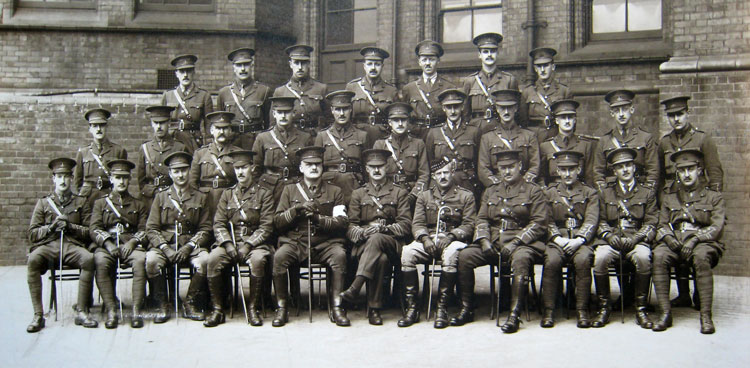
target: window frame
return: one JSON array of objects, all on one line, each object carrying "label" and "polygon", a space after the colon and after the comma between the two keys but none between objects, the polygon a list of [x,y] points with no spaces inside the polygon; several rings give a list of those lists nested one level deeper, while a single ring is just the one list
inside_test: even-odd
[{"label": "window frame", "polygon": [[217,0],[210,0],[212,4],[148,4],[143,2],[143,0],[135,0],[137,11],[171,12],[200,12],[207,13],[216,11],[217,4]]},{"label": "window frame", "polygon": [[619,32],[593,33],[593,19],[594,15],[593,8],[593,4],[594,0],[587,0],[585,8],[586,30],[587,43],[603,41],[604,42],[615,41],[652,40],[658,40],[663,38],[663,34],[665,27],[665,11],[666,7],[665,0],[661,0],[661,28],[657,30],[627,31],[628,21],[628,11],[627,2],[630,0],[622,0],[626,3],[625,10],[625,24],[626,30]]},{"label": "window frame", "polygon": [[96,0],[73,1],[69,0],[65,2],[55,1],[50,2],[46,0],[39,1],[21,0],[15,0],[15,8],[28,8],[51,9],[96,9],[98,1]]},{"label": "window frame", "polygon": [[[472,42],[473,38],[477,36],[474,33],[475,20],[474,11],[488,9],[501,9],[501,17],[503,8],[503,0],[498,0],[499,4],[471,5],[444,9],[442,5],[442,1],[438,0],[437,2],[438,10],[438,20],[437,25],[440,41],[445,45],[460,45],[467,46],[465,48],[474,50]],[[471,38],[465,41],[451,42],[448,43],[444,42],[444,36],[443,21],[445,13],[450,13],[464,11],[468,10],[471,11]],[[498,33],[502,34],[502,30]],[[459,46],[459,49],[464,49]],[[475,0],[469,0],[472,2]]]},{"label": "window frame", "polygon": [[[330,10],[328,9],[329,1],[327,0],[322,1],[323,8],[322,11],[324,19],[323,23],[322,42],[324,50],[347,50],[376,44],[377,40],[377,35],[372,41],[360,42],[354,42],[354,34],[352,33],[352,43],[328,44],[328,29],[331,14],[339,14],[349,12],[353,14],[358,11],[374,10],[377,16],[378,11],[377,0],[374,5],[370,7],[357,8],[353,7],[345,9]],[[377,17],[374,24],[377,30]],[[354,32],[354,28],[352,28],[352,32]],[[355,0],[352,0],[353,5]],[[353,22],[353,26],[356,27],[356,26]]]}]

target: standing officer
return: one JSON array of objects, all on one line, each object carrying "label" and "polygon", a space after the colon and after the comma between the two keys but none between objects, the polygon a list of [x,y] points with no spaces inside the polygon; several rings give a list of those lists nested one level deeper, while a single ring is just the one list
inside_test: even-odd
[{"label": "standing officer", "polygon": [[687,262],[694,268],[696,280],[696,292],[699,296],[700,320],[701,324],[700,333],[711,334],[716,331],[712,319],[713,276],[712,268],[716,266],[725,249],[720,240],[725,225],[725,203],[720,192],[707,187],[705,179],[701,177],[705,155],[701,150],[685,149],[670,155],[679,180],[675,190],[664,194],[659,219],[659,228],[656,236],[658,243],[654,250],[653,274],[655,291],[662,313],[653,326],[653,331],[663,331],[672,326],[672,318],[669,297],[670,280],[669,267]]},{"label": "standing officer", "polygon": [[239,48],[229,53],[228,58],[232,65],[235,78],[231,84],[223,87],[219,90],[217,100],[217,109],[235,114],[232,122],[237,134],[233,144],[247,150],[251,149],[257,134],[268,126],[269,103],[268,99],[271,95],[270,87],[254,79],[254,60],[255,50],[250,48]]},{"label": "standing officer", "polygon": [[583,154],[578,151],[559,151],[552,154],[559,181],[552,183],[544,190],[550,205],[551,215],[548,231],[549,237],[544,254],[544,269],[542,282],[544,313],[540,325],[546,327],[554,327],[554,309],[562,276],[562,265],[572,263],[574,267],[577,320],[577,327],[582,328],[592,327],[589,312],[589,305],[591,285],[591,267],[594,255],[592,246],[597,230],[599,218],[599,198],[598,191],[581,183],[578,178],[582,172]]},{"label": "standing officer", "polygon": [[553,155],[557,152],[568,150],[575,151],[581,153],[580,162],[581,175],[577,179],[589,185],[593,185],[593,159],[592,159],[598,138],[590,136],[575,133],[577,124],[577,114],[576,110],[579,106],[579,102],[572,100],[559,100],[551,104],[551,110],[558,128],[557,135],[540,143],[540,163],[539,176],[542,182],[547,185],[559,181],[560,177],[557,174],[557,168],[553,159]]},{"label": "standing officer", "polygon": [[111,190],[110,175],[106,167],[108,161],[114,159],[127,159],[127,151],[119,145],[112,142],[106,137],[107,126],[111,113],[107,110],[99,108],[87,110],[84,116],[89,125],[89,131],[93,139],[90,145],[78,148],[75,159],[76,163],[73,179],[78,189],[78,195],[85,197],[88,201],[87,205],[90,209],[96,200],[106,195]]},{"label": "standing officer", "polygon": [[634,285],[636,313],[636,322],[643,328],[650,329],[653,325],[646,312],[647,297],[650,286],[651,268],[651,243],[654,237],[658,218],[655,187],[640,183],[635,176],[635,162],[638,152],[631,147],[622,147],[609,152],[606,159],[616,175],[616,181],[610,184],[600,193],[600,217],[598,231],[598,244],[595,251],[594,266],[594,275],[600,310],[592,323],[592,327],[602,327],[607,324],[611,310],[609,298],[610,290],[608,268],[619,257],[627,258],[635,267],[635,276]]},{"label": "standing officer", "polygon": [[312,255],[311,262],[321,262],[331,269],[330,289],[332,312],[330,320],[340,326],[349,326],[350,322],[342,305],[340,294],[343,290],[347,259],[344,243],[345,232],[348,226],[346,207],[341,189],[322,180],[324,148],[317,146],[300,148],[296,153],[303,179],[299,183],[287,185],[284,189],[274,217],[274,224],[279,233],[278,248],[274,256],[273,267],[273,281],[276,292],[278,306],[272,325],[276,327],[283,326],[288,320],[287,300],[288,296],[288,280],[287,271],[290,266],[299,264],[307,259],[309,251]]},{"label": "standing officer", "polygon": [[202,145],[209,143],[210,138],[208,126],[205,125],[205,117],[213,111],[213,103],[209,92],[197,86],[194,81],[195,77],[195,65],[198,59],[196,55],[180,55],[171,60],[171,64],[175,69],[175,74],[180,84],[173,90],[163,92],[161,105],[167,105],[176,108],[172,113],[172,121],[178,121],[177,130],[173,132],[175,139],[184,144],[191,156]]},{"label": "standing officer", "polygon": [[407,191],[395,185],[387,179],[385,167],[391,151],[379,149],[371,149],[363,152],[363,158],[365,162],[369,180],[364,186],[357,189],[352,193],[351,201],[348,207],[349,223],[347,238],[353,243],[352,256],[358,263],[355,279],[348,289],[339,295],[348,302],[355,302],[362,287],[367,280],[368,321],[372,325],[383,325],[379,310],[383,308],[384,281],[392,268],[391,264],[397,264],[401,256],[401,248],[410,234],[411,214]]},{"label": "standing officer", "polygon": [[470,124],[479,128],[482,134],[492,130],[497,123],[498,118],[495,109],[492,94],[495,90],[519,89],[517,79],[511,74],[498,69],[498,51],[503,38],[499,33],[485,33],[475,37],[472,42],[478,47],[478,56],[482,66],[481,70],[462,79],[463,90],[468,95],[467,110],[470,114]]},{"label": "standing officer", "polygon": [[85,248],[90,239],[88,224],[90,215],[85,197],[74,194],[71,187],[73,169],[76,164],[74,160],[67,158],[57,158],[50,161],[48,166],[52,172],[52,181],[54,185],[54,192],[37,201],[31,219],[28,232],[30,245],[27,266],[27,278],[34,316],[26,331],[32,333],[40,331],[46,324],[43,316],[42,285],[41,275],[49,269],[58,265],[60,257],[68,266],[80,269],[75,324],[94,329],[99,323],[91,317],[88,311],[90,294],[92,294],[95,266],[93,254]]},{"label": "standing officer", "polygon": [[174,152],[183,151],[187,152],[185,145],[173,139],[169,131],[169,122],[170,116],[174,108],[169,106],[149,106],[146,109],[154,134],[153,139],[142,144],[138,153],[138,157],[136,163],[136,177],[140,191],[141,198],[144,202],[148,210],[156,192],[168,188],[172,183],[168,172],[168,168],[163,165],[163,161],[165,157]]},{"label": "standing officer", "polygon": [[479,145],[478,166],[478,174],[481,182],[485,187],[502,182],[494,170],[497,166],[495,155],[498,151],[507,150],[521,150],[522,177],[528,182],[535,182],[538,177],[539,169],[539,147],[537,139],[533,132],[519,127],[515,119],[521,93],[516,90],[500,90],[493,92],[496,108],[500,117],[499,122],[492,131],[483,134]]},{"label": "standing officer", "polygon": [[404,247],[401,260],[404,284],[405,306],[404,315],[398,322],[398,327],[407,327],[419,321],[419,310],[417,299],[419,292],[417,265],[438,257],[442,262],[438,291],[439,294],[434,327],[440,329],[447,327],[449,323],[447,310],[448,298],[456,283],[459,251],[467,246],[472,237],[476,218],[475,199],[471,192],[454,183],[455,163],[444,157],[435,161],[431,165],[434,184],[429,190],[422,192],[418,195],[412,226],[412,231],[415,241]]},{"label": "standing officer", "polygon": [[439,43],[429,40],[424,40],[417,44],[415,51],[422,74],[418,79],[407,84],[401,89],[401,100],[408,103],[412,106],[415,117],[410,132],[413,136],[424,140],[429,129],[442,123],[445,118],[445,114],[441,108],[438,98],[439,94],[446,89],[456,88],[454,83],[438,75],[437,67],[444,52],[443,48]]},{"label": "standing officer", "polygon": [[542,142],[557,135],[557,128],[552,106],[556,101],[572,98],[572,94],[566,85],[557,80],[555,72],[556,66],[553,59],[557,52],[555,49],[543,47],[532,50],[529,54],[532,59],[537,79],[534,83],[527,85],[522,91],[520,118],[527,128],[535,133],[538,141]]},{"label": "standing officer", "polygon": [[372,143],[387,136],[388,130],[385,108],[390,104],[398,100],[398,89],[382,79],[383,61],[389,57],[389,53],[385,50],[375,47],[365,47],[360,50],[360,54],[364,57],[363,65],[365,73],[364,77],[354,79],[346,85],[346,90],[356,93],[352,100],[353,110],[353,120],[356,127],[367,132],[368,136],[368,142]]},{"label": "standing officer", "polygon": [[367,133],[354,127],[351,121],[352,111],[352,98],[355,94],[351,91],[339,90],[329,94],[325,97],[329,102],[335,120],[331,127],[323,131],[315,137],[314,145],[325,148],[324,161],[325,172],[322,177],[323,180],[340,188],[344,197],[344,201],[348,204],[351,197],[351,193],[363,183],[361,157],[366,145]]},{"label": "standing officer", "polygon": [[150,283],[150,287],[160,305],[160,309],[154,319],[154,323],[163,323],[169,319],[169,304],[167,300],[166,283],[163,273],[168,265],[181,264],[187,261],[194,270],[183,306],[184,317],[199,321],[205,319],[205,315],[196,305],[201,295],[207,292],[206,278],[208,254],[207,248],[210,242],[212,226],[207,205],[207,195],[191,187],[188,180],[192,157],[186,152],[174,152],[165,158],[164,165],[169,167],[169,173],[173,183],[168,189],[158,192],[152,204],[146,226],[150,246],[146,256],[146,272]]},{"label": "standing officer", "polygon": [[478,148],[481,135],[478,127],[470,125],[464,120],[463,113],[466,98],[466,94],[461,89],[447,89],[440,93],[439,98],[446,116],[445,125],[431,128],[427,134],[425,142],[427,149],[427,156],[430,163],[445,157],[456,162],[454,182],[458,185],[471,191],[477,199],[481,194],[482,186],[478,183],[476,167]]},{"label": "standing officer", "polygon": [[[224,322],[223,304],[225,299],[225,281],[221,272],[237,263],[250,265],[250,302],[248,309],[250,324],[254,326],[262,326],[262,320],[257,310],[261,307],[261,296],[266,267],[273,254],[273,246],[267,243],[273,232],[273,221],[274,205],[272,192],[256,183],[253,174],[253,151],[238,150],[229,153],[238,183],[223,192],[218,203],[213,225],[216,242],[208,257],[208,281],[213,311],[203,324],[207,327],[213,327]],[[244,291],[240,294],[244,299]]]},{"label": "standing officer", "polygon": [[494,154],[499,174],[503,180],[486,189],[482,197],[474,239],[476,245],[465,248],[459,254],[459,284],[462,307],[458,315],[451,320],[451,325],[462,325],[473,320],[472,304],[474,285],[474,268],[488,264],[502,265],[501,259],[508,260],[513,271],[510,311],[507,321],[500,327],[504,333],[512,333],[518,331],[522,306],[526,302],[531,271],[535,263],[540,263],[546,247],[543,241],[547,231],[549,209],[547,200],[541,189],[534,184],[524,181],[521,174],[522,166],[522,154],[520,150],[499,150]]},{"label": "standing officer", "polygon": [[387,157],[386,174],[396,184],[408,192],[409,203],[412,208],[419,193],[426,189],[430,173],[427,158],[426,146],[422,140],[409,136],[407,132],[411,110],[411,105],[403,102],[397,102],[387,106],[385,110],[388,117],[388,124],[390,128],[390,134],[387,138],[376,141],[373,147],[377,149],[387,149],[392,154]]},{"label": "standing officer", "polygon": [[292,71],[292,76],[286,84],[275,88],[273,97],[296,97],[293,119],[301,130],[305,131],[314,136],[322,129],[328,125],[324,97],[327,93],[327,85],[310,78],[310,55],[314,49],[307,45],[295,45],[284,49],[289,56],[289,65]]},{"label": "standing officer", "polygon": [[607,93],[605,99],[610,105],[610,115],[615,119],[615,126],[601,137],[595,150],[593,168],[595,185],[601,192],[610,183],[615,181],[615,175],[610,172],[612,168],[607,166],[607,158],[610,152],[621,147],[629,147],[638,152],[634,162],[636,166],[636,175],[640,177],[640,182],[654,187],[658,184],[660,175],[656,140],[651,134],[634,125],[631,119],[635,110],[633,104],[635,93],[628,90],[617,90]]},{"label": "standing officer", "polygon": [[146,283],[145,261],[146,257],[145,248],[148,244],[145,230],[149,210],[143,202],[133,197],[128,191],[132,170],[137,165],[127,160],[112,160],[108,164],[113,189],[111,193],[95,202],[91,216],[90,229],[91,239],[94,243],[94,258],[96,266],[96,282],[107,312],[106,329],[116,328],[118,324],[117,301],[115,297],[115,279],[117,275],[118,259],[132,268],[132,291],[133,313],[131,320],[131,328],[143,328],[141,310],[145,295]]}]

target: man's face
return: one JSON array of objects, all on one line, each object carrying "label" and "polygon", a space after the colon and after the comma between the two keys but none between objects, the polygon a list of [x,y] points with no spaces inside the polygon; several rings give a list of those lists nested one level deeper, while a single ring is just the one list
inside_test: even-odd
[{"label": "man's face", "polygon": [[577,182],[579,176],[581,172],[580,166],[561,166],[563,167],[557,166],[557,174],[561,179],[561,180],[565,185],[570,186]]},{"label": "man's face", "polygon": [[375,165],[367,164],[365,167],[371,182],[376,183],[382,183],[385,178],[385,165],[379,165],[381,164]]},{"label": "man's face", "polygon": [[247,163],[241,163],[233,166],[235,174],[239,184],[244,187],[246,187],[251,184],[252,184],[253,180],[252,171],[254,165]]},{"label": "man's face", "polygon": [[500,117],[502,123],[506,124],[514,122],[515,115],[518,109],[518,105],[516,103],[515,105],[507,106],[496,105],[496,110]]},{"label": "man's face", "polygon": [[183,188],[187,186],[190,167],[179,167],[177,168],[169,168],[169,174],[171,179],[176,187]]},{"label": "man's face", "polygon": [[538,77],[538,79],[543,80],[547,80],[551,77],[552,73],[555,69],[555,65],[553,63],[549,62],[548,63],[540,64],[534,64],[534,69]]},{"label": "man's face", "polygon": [[521,176],[521,162],[513,162],[515,163],[505,164],[498,163],[498,175],[500,175],[503,181],[508,184],[512,184],[520,180]]},{"label": "man's face", "polygon": [[688,111],[689,110],[685,109],[674,113],[668,113],[667,116],[670,126],[676,131],[681,132],[685,130],[689,125],[689,121],[688,117],[689,117]]},{"label": "man's face", "polygon": [[698,164],[688,166],[675,169],[679,180],[685,187],[690,187],[694,186],[697,182],[701,173],[702,169]]},{"label": "man's face", "polygon": [[374,60],[365,60],[363,65],[366,75],[371,79],[375,79],[381,76],[382,69],[383,65],[382,61]]},{"label": "man's face", "polygon": [[288,126],[291,122],[292,110],[281,110],[273,109],[272,112],[274,118],[277,124],[283,127],[284,127]]},{"label": "man's face", "polygon": [[304,79],[309,76],[310,66],[310,61],[306,60],[290,59],[289,61],[289,65],[292,71],[293,76],[298,79]]},{"label": "man's face", "polygon": [[451,185],[454,172],[452,168],[452,164],[448,164],[440,169],[433,173],[433,179],[437,184],[439,188],[443,189],[447,189]]},{"label": "man's face", "polygon": [[53,183],[55,187],[55,191],[58,193],[67,193],[71,191],[71,185],[73,177],[72,174],[66,173],[56,173],[52,175]]},{"label": "man's face", "polygon": [[232,137],[233,133],[231,127],[232,126],[218,126],[212,125],[209,132],[213,135],[214,141],[222,145],[228,143]]},{"label": "man's face", "polygon": [[159,122],[151,121],[151,126],[154,132],[154,135],[157,139],[161,140],[165,138],[168,134],[169,132],[169,122],[167,121]]},{"label": "man's face", "polygon": [[452,122],[457,122],[461,117],[463,110],[463,104],[459,103],[455,104],[451,103],[452,104],[447,104],[443,105],[443,109],[446,114],[446,117]]},{"label": "man's face", "polygon": [[131,177],[130,175],[116,174],[110,176],[110,180],[113,185],[113,190],[119,193],[123,193],[127,192]]},{"label": "man's face", "polygon": [[619,181],[624,182],[630,182],[634,178],[635,170],[635,164],[631,161],[622,163],[616,164],[613,168],[615,175]]},{"label": "man's face", "polygon": [[93,139],[98,141],[102,140],[106,137],[106,133],[107,125],[105,124],[89,124],[89,131],[92,135]]},{"label": "man's face", "polygon": [[481,48],[478,53],[478,57],[483,65],[491,66],[495,65],[497,59],[498,49],[496,48]]},{"label": "man's face", "polygon": [[343,125],[343,124],[347,124],[350,120],[352,112],[352,106],[344,106],[342,107],[338,106],[334,106],[331,108],[335,123]]},{"label": "man's face", "polygon": [[323,164],[322,162],[310,162],[302,161],[300,164],[300,171],[304,177],[311,180],[315,180],[321,177]]},{"label": "man's face", "polygon": [[251,78],[251,72],[253,61],[249,61],[247,62],[233,63],[233,70],[235,77],[241,81],[245,81]]},{"label": "man's face", "polygon": [[439,57],[430,55],[423,55],[418,57],[418,63],[424,74],[429,75],[433,75],[437,70],[437,66],[439,62]]},{"label": "man's face", "polygon": [[194,68],[188,68],[186,69],[177,69],[175,72],[177,78],[180,83],[184,88],[189,88],[192,83],[194,78],[195,70]]},{"label": "man's face", "polygon": [[396,134],[396,135],[400,135],[404,134],[407,130],[408,122],[408,118],[395,117],[393,118],[389,118],[388,122],[392,132]]},{"label": "man's face", "polygon": [[631,117],[634,112],[634,108],[632,104],[625,105],[611,108],[610,109],[610,113],[612,117],[614,117],[617,122],[621,127],[627,125]]},{"label": "man's face", "polygon": [[576,123],[576,114],[563,114],[561,115],[557,115],[555,118],[559,128],[559,131],[567,135],[571,134],[575,131]]}]

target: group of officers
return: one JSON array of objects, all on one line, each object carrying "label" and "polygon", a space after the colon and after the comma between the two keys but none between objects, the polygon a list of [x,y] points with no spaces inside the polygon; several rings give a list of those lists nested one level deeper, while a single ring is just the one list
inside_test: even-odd
[{"label": "group of officers", "polygon": [[[209,93],[194,83],[197,56],[183,54],[171,60],[180,86],[164,93],[162,105],[146,108],[154,137],[137,148],[132,162],[127,151],[106,137],[111,112],[100,108],[84,113],[93,141],[77,151],[76,158],[55,158],[49,163],[55,190],[36,203],[29,230],[28,283],[35,314],[26,331],[35,333],[44,327],[41,274],[64,265],[80,269],[75,324],[90,328],[99,325],[89,312],[94,278],[106,309],[106,328],[115,328],[119,321],[116,281],[122,267],[132,268],[132,328],[142,328],[146,281],[155,304],[154,323],[165,323],[171,315],[170,281],[174,265],[193,268],[183,304],[183,315],[212,327],[224,322],[229,274],[237,264],[250,266],[248,321],[256,327],[264,322],[258,311],[269,298],[271,282],[275,291],[276,311],[272,326],[283,326],[288,320],[290,271],[309,259],[328,268],[330,320],[340,326],[351,325],[344,306],[358,303],[365,284],[369,324],[380,325],[392,268],[396,268],[403,301],[402,328],[420,321],[418,264],[440,263],[435,328],[464,325],[474,320],[474,268],[492,263],[511,278],[507,321],[500,328],[508,334],[517,331],[535,264],[543,264],[541,327],[552,327],[563,266],[573,269],[578,328],[604,327],[611,313],[609,268],[620,260],[634,265],[631,282],[638,325],[661,332],[672,325],[671,307],[697,305],[702,333],[712,333],[712,271],[725,249],[720,240],[726,216],[722,194],[723,173],[712,137],[690,124],[689,96],[662,101],[672,131],[659,140],[633,123],[635,93],[623,89],[606,94],[613,128],[599,138],[576,133],[578,103],[555,77],[554,49],[540,48],[530,52],[538,80],[520,90],[516,79],[497,65],[501,34],[487,33],[474,38],[482,68],[455,84],[437,73],[443,49],[438,42],[423,40],[414,49],[423,74],[399,90],[380,77],[387,51],[374,47],[362,48],[365,75],[350,82],[345,89],[328,93],[326,85],[310,78],[310,45],[287,47],[292,77],[275,91],[254,79],[254,49],[240,48],[227,55],[236,80],[219,91],[216,109]],[[679,298],[669,301],[670,267],[697,276],[693,300],[685,281],[678,282]],[[652,279],[660,312],[652,319],[645,309]],[[455,288],[461,309],[451,318],[447,306]],[[589,315],[592,268],[596,291],[596,315]]]}]

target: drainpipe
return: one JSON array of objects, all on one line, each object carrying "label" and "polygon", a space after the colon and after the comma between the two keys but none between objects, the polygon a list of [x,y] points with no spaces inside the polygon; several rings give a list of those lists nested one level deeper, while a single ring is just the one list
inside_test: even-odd
[{"label": "drainpipe", "polygon": [[[536,30],[537,27],[546,28],[548,23],[545,21],[536,22],[536,18],[534,0],[527,0],[527,21],[522,24],[522,29],[526,30],[527,34],[527,54],[535,48]],[[533,63],[530,57],[527,57],[527,68],[526,79],[528,83],[534,80],[536,76],[533,67]]]},{"label": "drainpipe", "polygon": [[399,36],[398,27],[398,12],[399,0],[393,0],[393,14],[392,37],[391,55],[392,61],[392,85],[399,86],[397,67],[398,67],[398,62],[397,37]]}]

